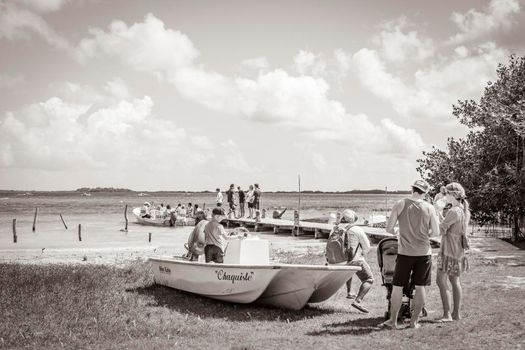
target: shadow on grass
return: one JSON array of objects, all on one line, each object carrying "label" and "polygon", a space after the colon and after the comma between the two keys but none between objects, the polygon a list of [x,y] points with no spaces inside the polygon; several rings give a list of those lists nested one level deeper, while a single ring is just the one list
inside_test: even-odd
[{"label": "shadow on grass", "polygon": [[324,330],[318,330],[306,333],[307,335],[314,336],[339,335],[367,335],[373,332],[381,331],[384,330],[378,327],[379,324],[384,321],[384,317],[374,317],[372,318],[362,318],[354,320],[350,320],[345,322],[340,322],[324,325]]},{"label": "shadow on grass", "polygon": [[249,322],[253,320],[291,322],[298,321],[318,316],[335,313],[336,311],[307,306],[300,311],[287,310],[254,304],[237,304],[224,302],[203,297],[190,293],[157,285],[150,286],[132,289],[126,291],[151,297],[152,301],[149,306],[156,307],[164,307],[182,314],[189,314],[197,316],[201,318],[220,318],[229,321],[240,322]]}]

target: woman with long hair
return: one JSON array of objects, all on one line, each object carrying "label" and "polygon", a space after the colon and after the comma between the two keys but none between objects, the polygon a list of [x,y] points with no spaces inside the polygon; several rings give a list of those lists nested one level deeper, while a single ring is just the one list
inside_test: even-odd
[{"label": "woman with long hair", "polygon": [[[469,203],[466,199],[465,190],[459,183],[454,182],[446,185],[446,202],[452,205],[440,225],[441,245],[437,260],[437,284],[439,288],[443,307],[443,317],[438,321],[447,322],[461,319],[460,311],[462,295],[462,289],[460,279],[461,273],[467,269],[468,265],[465,254],[465,250],[469,248],[466,236],[467,229],[470,219]],[[453,306],[451,312],[450,295],[447,280],[450,281],[452,288],[452,296]]]}]

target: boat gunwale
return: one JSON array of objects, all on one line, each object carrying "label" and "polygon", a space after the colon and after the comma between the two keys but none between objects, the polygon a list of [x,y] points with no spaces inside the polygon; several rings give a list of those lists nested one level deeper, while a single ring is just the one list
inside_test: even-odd
[{"label": "boat gunwale", "polygon": [[194,266],[203,266],[213,268],[223,267],[228,268],[260,269],[287,269],[292,268],[302,270],[311,270],[334,271],[347,271],[352,270],[357,272],[361,270],[361,266],[341,265],[312,265],[290,264],[280,264],[258,265],[227,264],[219,263],[206,263],[194,261],[188,261],[181,258],[149,258],[148,261],[175,263]]}]

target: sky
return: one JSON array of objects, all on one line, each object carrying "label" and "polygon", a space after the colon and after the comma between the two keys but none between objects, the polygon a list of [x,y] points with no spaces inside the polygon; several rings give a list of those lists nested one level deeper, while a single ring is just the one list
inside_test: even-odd
[{"label": "sky", "polygon": [[213,190],[234,183],[244,188],[258,182],[263,191],[296,190],[300,173],[302,189],[332,191],[382,188],[405,190],[418,178],[416,160],[433,147],[445,148],[447,137],[463,137],[467,131],[451,113],[457,100],[479,99],[489,81],[495,81],[497,65],[507,63],[510,54],[525,54],[525,29],[524,0],[454,1],[264,1],[0,0],[0,189],[35,190],[68,190],[83,187],[115,187],[139,190]]}]

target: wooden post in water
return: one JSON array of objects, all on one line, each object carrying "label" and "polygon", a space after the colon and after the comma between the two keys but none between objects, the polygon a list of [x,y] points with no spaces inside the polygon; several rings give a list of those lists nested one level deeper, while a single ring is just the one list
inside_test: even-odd
[{"label": "wooden post in water", "polygon": [[60,214],[60,217],[63,224],[66,230],[68,229],[68,228],[62,216],[62,214]]},{"label": "wooden post in water", "polygon": [[388,190],[386,185],[385,188],[385,210],[388,214]]},{"label": "wooden post in water", "polygon": [[81,234],[81,224],[78,224],[78,237],[79,241],[82,241]]},{"label": "wooden post in water", "polygon": [[17,243],[16,225],[16,218],[14,219],[13,220],[12,226],[13,230],[13,242],[16,243]]},{"label": "wooden post in water", "polygon": [[149,238],[148,239],[149,243],[151,243],[152,235],[151,231],[150,233],[149,231]]},{"label": "wooden post in water", "polygon": [[292,231],[292,236],[298,236],[299,234],[300,226],[299,228],[300,222],[299,210],[295,210],[294,213],[294,225]]},{"label": "wooden post in water", "polygon": [[126,204],[124,212],[125,222],[125,232],[129,231],[128,230],[128,224],[127,211],[128,205]]},{"label": "wooden post in water", "polygon": [[33,221],[32,231],[35,232],[36,230],[36,223],[38,212],[38,208],[39,207],[35,208],[34,220]]}]

